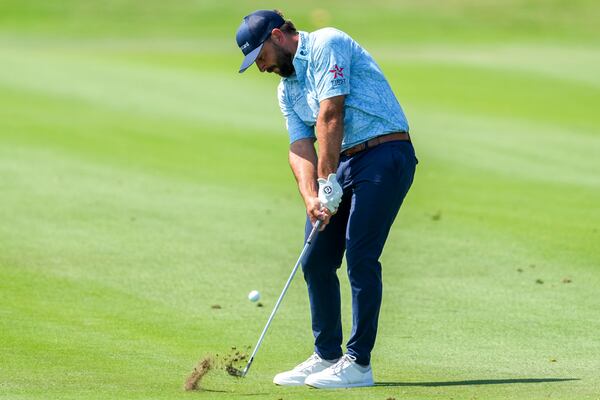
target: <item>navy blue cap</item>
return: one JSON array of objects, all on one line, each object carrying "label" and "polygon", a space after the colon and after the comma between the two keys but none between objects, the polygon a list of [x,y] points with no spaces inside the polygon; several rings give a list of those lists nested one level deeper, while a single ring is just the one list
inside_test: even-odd
[{"label": "navy blue cap", "polygon": [[241,65],[239,72],[241,73],[254,63],[264,43],[268,38],[274,28],[279,28],[286,22],[281,16],[275,12],[270,10],[258,10],[245,17],[242,22],[237,31],[236,38],[238,46],[242,51],[245,57]]}]

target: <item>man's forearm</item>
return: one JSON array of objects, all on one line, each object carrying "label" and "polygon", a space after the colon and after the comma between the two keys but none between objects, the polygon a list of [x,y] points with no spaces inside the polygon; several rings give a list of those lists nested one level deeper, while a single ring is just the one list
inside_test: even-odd
[{"label": "man's forearm", "polygon": [[300,193],[306,203],[309,197],[317,197],[317,155],[314,146],[314,139],[302,139],[295,142],[290,146],[289,157],[289,163],[297,182]]},{"label": "man's forearm", "polygon": [[317,173],[319,178],[327,178],[328,175],[336,172],[338,166],[344,127],[343,123],[344,113],[344,96],[340,96],[325,100],[321,104],[316,126],[317,137],[319,148]]},{"label": "man's forearm", "polygon": [[322,178],[327,178],[328,175],[336,172],[338,166],[343,132],[343,122],[336,119],[327,120],[317,124],[318,135],[317,133],[319,147],[318,166],[318,176]]}]

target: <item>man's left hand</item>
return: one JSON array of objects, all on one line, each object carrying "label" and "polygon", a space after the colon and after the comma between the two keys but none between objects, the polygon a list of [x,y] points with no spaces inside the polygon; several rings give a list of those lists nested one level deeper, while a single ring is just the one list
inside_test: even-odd
[{"label": "man's left hand", "polygon": [[329,175],[327,179],[319,178],[318,181],[319,186],[318,195],[319,200],[323,206],[327,208],[332,214],[336,212],[338,208],[342,198],[343,190],[337,180],[336,174],[333,173]]}]

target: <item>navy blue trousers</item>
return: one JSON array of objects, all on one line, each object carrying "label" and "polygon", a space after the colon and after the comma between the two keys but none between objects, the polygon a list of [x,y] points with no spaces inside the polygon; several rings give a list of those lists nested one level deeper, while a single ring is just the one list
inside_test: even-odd
[{"label": "navy blue trousers", "polygon": [[[324,359],[331,360],[342,356],[342,334],[340,290],[337,269],[342,265],[342,258],[346,253],[347,271],[351,287],[353,320],[351,335],[346,345],[347,353],[354,356],[359,364],[368,365],[376,337],[382,294],[382,269],[379,260],[391,226],[412,183],[417,162],[412,144],[404,140],[384,143],[351,156],[341,156],[337,176],[344,193],[338,212],[333,216],[324,231],[320,232],[306,254],[302,267],[309,294],[313,332],[315,340],[315,352]],[[312,227],[307,218],[306,227],[306,238]]]}]

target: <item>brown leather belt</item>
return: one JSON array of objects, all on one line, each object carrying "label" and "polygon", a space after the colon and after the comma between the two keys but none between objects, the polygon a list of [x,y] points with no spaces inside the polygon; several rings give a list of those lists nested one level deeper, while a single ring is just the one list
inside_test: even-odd
[{"label": "brown leather belt", "polygon": [[393,133],[382,135],[361,143],[350,148],[340,153],[345,156],[350,156],[362,151],[376,146],[383,143],[393,141],[410,141],[410,137],[408,133],[404,132],[396,132],[398,133]]}]

